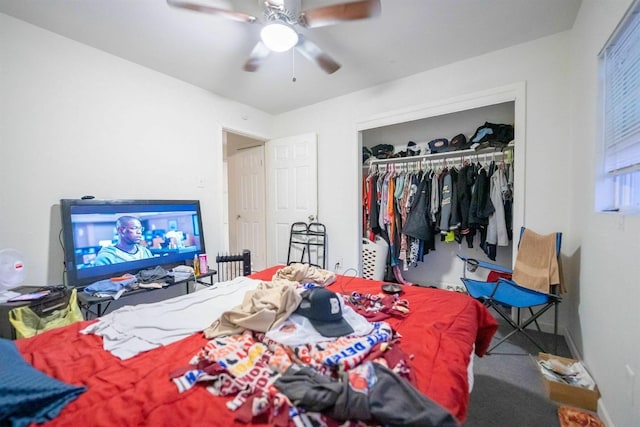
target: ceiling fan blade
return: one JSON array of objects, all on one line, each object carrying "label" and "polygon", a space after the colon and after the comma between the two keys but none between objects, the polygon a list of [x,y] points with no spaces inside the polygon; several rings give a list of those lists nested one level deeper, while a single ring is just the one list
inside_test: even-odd
[{"label": "ceiling fan blade", "polygon": [[305,27],[309,28],[313,28],[331,25],[346,21],[356,20],[379,16],[381,9],[381,5],[380,0],[364,0],[339,4],[307,10],[302,12],[300,16],[300,24]]},{"label": "ceiling fan blade", "polygon": [[327,54],[320,49],[316,44],[308,40],[299,33],[299,41],[295,48],[304,56],[315,63],[327,73],[331,74],[338,70],[341,66]]},{"label": "ceiling fan blade", "polygon": [[235,21],[242,22],[253,23],[257,21],[257,17],[240,12],[203,5],[177,0],[167,0],[167,2],[170,6],[201,12],[222,16]]},{"label": "ceiling fan blade", "polygon": [[244,71],[252,72],[256,71],[264,60],[268,57],[271,51],[267,47],[262,41],[258,41],[258,43],[254,47],[243,67]]}]

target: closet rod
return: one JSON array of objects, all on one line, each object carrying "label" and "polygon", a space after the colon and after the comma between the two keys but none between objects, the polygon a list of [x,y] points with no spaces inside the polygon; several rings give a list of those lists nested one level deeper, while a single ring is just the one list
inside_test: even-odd
[{"label": "closet rod", "polygon": [[429,159],[452,158],[456,158],[466,156],[491,154],[496,153],[502,153],[507,150],[513,149],[513,145],[511,144],[503,148],[493,147],[475,149],[459,150],[439,153],[435,153],[415,156],[381,159],[372,158],[368,160],[369,165],[393,163],[403,163],[414,162]]}]

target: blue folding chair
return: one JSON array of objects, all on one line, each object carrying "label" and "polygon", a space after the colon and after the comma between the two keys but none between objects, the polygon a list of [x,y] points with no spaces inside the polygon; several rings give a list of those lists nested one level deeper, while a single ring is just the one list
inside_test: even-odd
[{"label": "blue folding chair", "polygon": [[[484,281],[466,278],[467,269],[473,271],[477,268],[482,268],[506,275],[512,274],[514,270],[499,265],[474,259],[458,254],[458,257],[464,261],[462,281],[469,295],[480,301],[486,306],[493,309],[512,326],[513,330],[492,346],[487,352],[488,354],[501,344],[517,333],[521,333],[539,349],[543,352],[548,352],[525,329],[533,323],[541,331],[537,321],[539,317],[554,306],[554,353],[557,353],[558,333],[557,329],[558,321],[558,306],[561,301],[559,294],[559,284],[551,284],[549,293],[538,291],[527,287],[527,283],[517,283],[511,278],[500,277],[495,281]],[[559,258],[560,253],[562,233],[555,233],[556,258]],[[530,311],[530,317],[523,322],[521,318],[521,311],[524,307]],[[522,236],[526,232],[535,233],[522,227],[520,235],[519,251],[521,251]],[[513,319],[511,308],[516,308],[516,320]],[[516,259],[516,268],[520,260]]]}]

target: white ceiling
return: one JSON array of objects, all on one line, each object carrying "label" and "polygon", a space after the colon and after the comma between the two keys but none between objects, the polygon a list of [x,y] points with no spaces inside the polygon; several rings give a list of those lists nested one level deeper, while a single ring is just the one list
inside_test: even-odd
[{"label": "white ceiling", "polygon": [[[272,114],[277,114],[478,55],[570,29],[578,11],[581,0],[381,0],[382,10],[380,17],[311,29],[299,28],[300,32],[323,49],[343,66],[330,76],[298,54],[274,52],[254,74],[241,69],[259,36],[260,24],[238,23],[218,16],[169,7],[165,0],[0,0],[0,12],[25,21],[72,39]],[[261,0],[192,0],[202,4],[240,11],[261,17]],[[302,10],[342,2],[347,0],[302,0]],[[295,67],[296,82],[291,82]]]}]

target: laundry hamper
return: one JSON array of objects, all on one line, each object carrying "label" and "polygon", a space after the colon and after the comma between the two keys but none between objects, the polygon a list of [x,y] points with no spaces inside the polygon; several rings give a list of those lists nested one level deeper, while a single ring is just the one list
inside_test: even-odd
[{"label": "laundry hamper", "polygon": [[362,239],[362,276],[365,278],[375,280],[384,280],[385,270],[388,251],[389,250],[387,242],[379,236],[376,236],[375,242],[365,238]]}]

